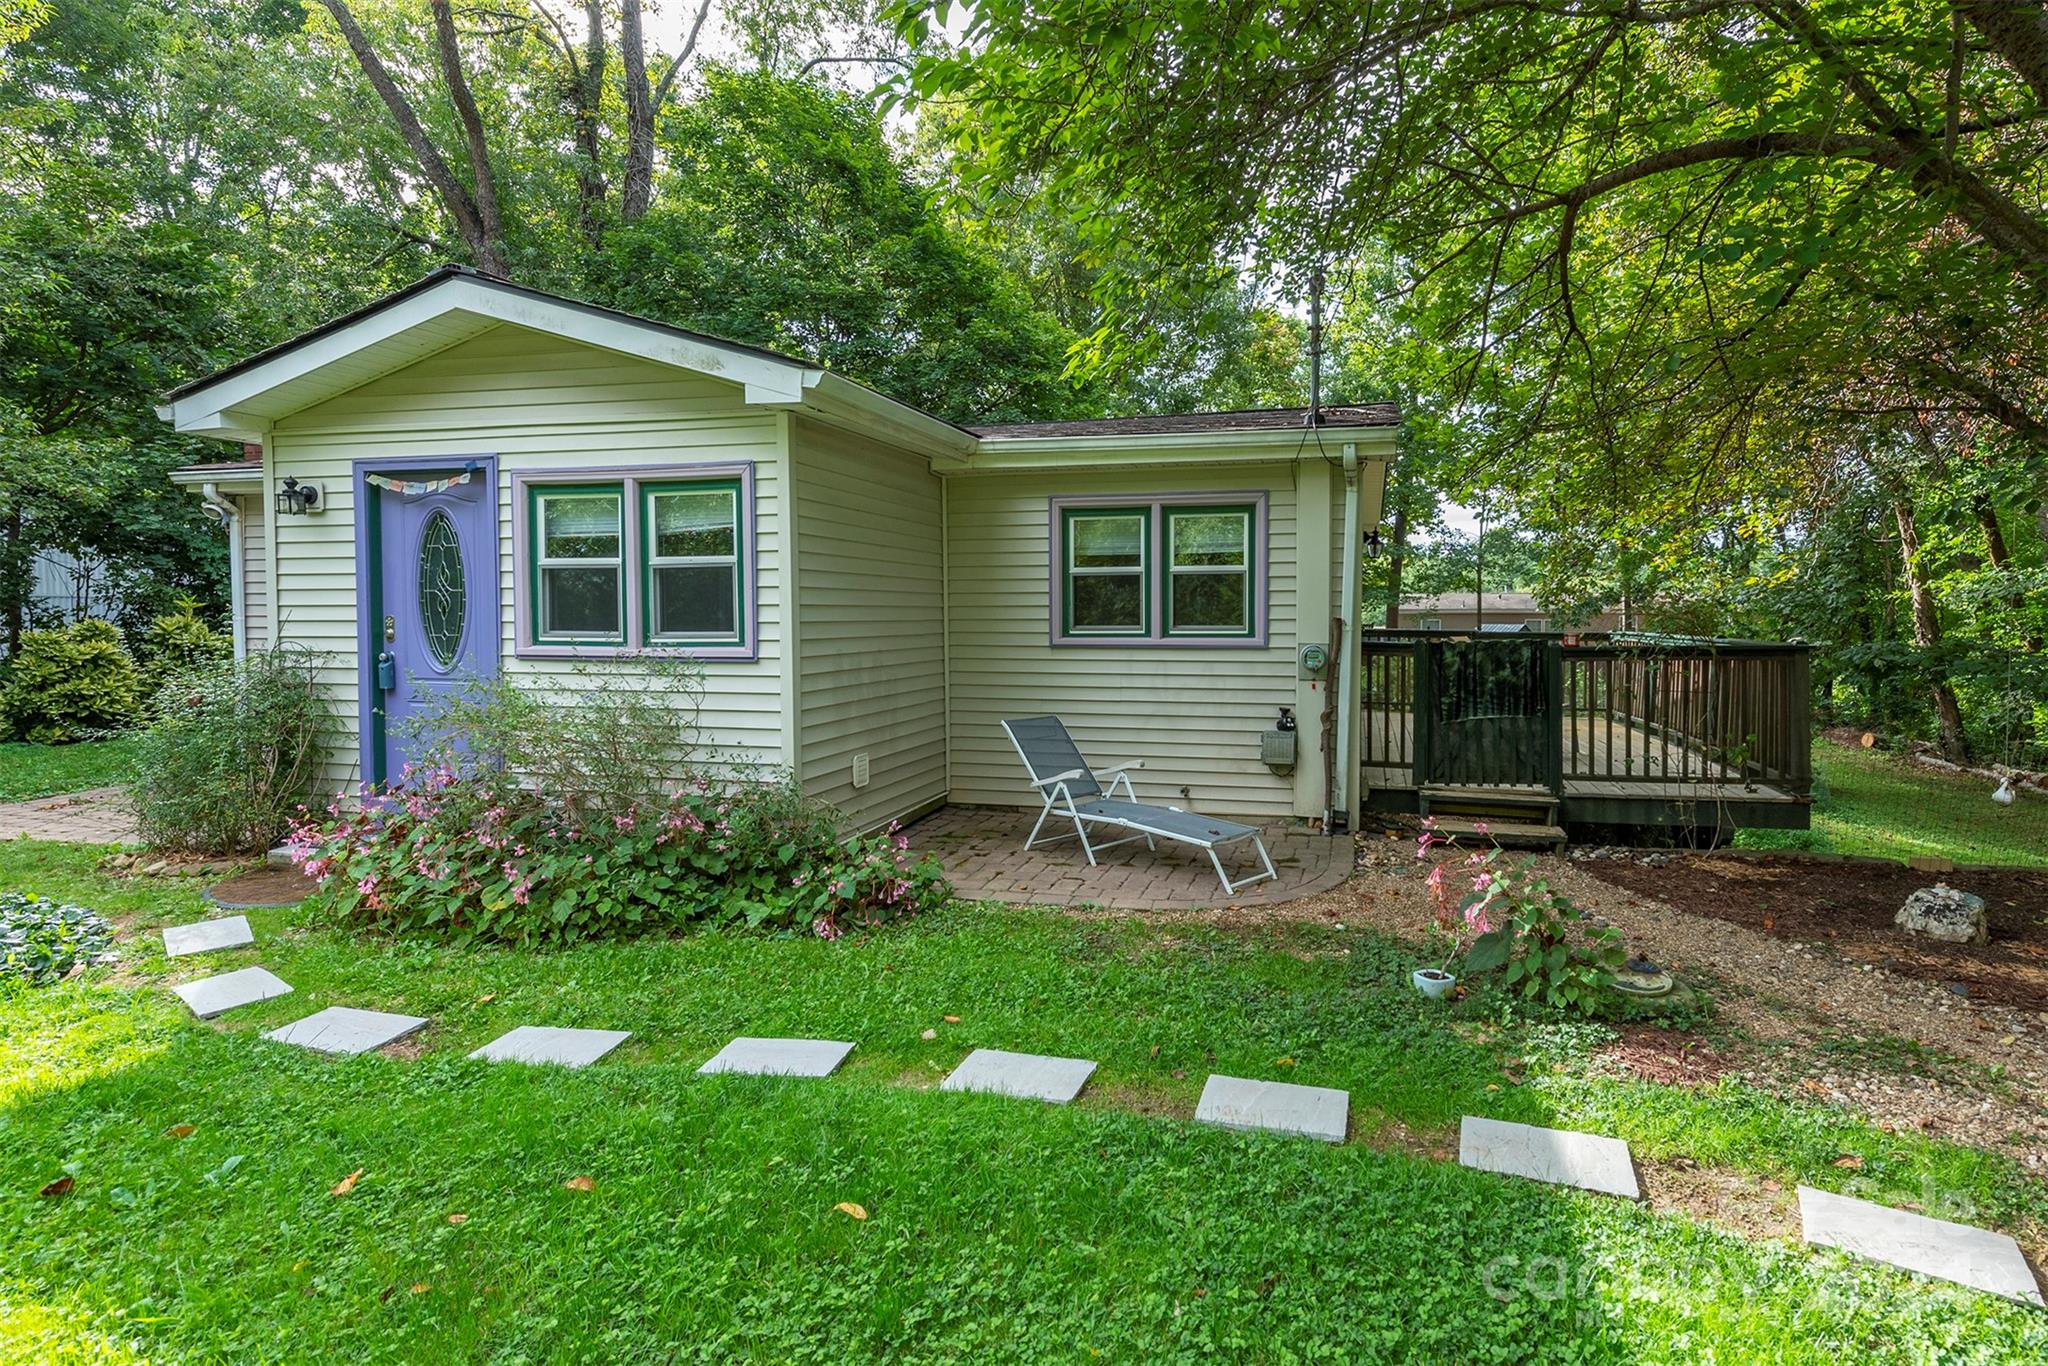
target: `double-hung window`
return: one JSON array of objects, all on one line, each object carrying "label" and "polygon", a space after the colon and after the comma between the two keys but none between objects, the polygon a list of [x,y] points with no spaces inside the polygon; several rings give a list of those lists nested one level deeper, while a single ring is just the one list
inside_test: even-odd
[{"label": "double-hung window", "polygon": [[532,474],[519,476],[525,552],[518,589],[520,653],[536,656],[674,649],[705,658],[754,658],[751,469],[744,466],[676,467],[607,474],[605,478]]},{"label": "double-hung window", "polygon": [[643,484],[646,562],[645,629],[650,644],[732,643],[739,639],[740,603],[740,490],[737,482],[713,484]]},{"label": "double-hung window", "polygon": [[623,497],[619,486],[563,486],[536,491],[533,498],[535,537],[535,640],[544,643],[625,643],[625,613]]},{"label": "double-hung window", "polygon": [[1265,639],[1263,542],[1265,501],[1189,495],[1114,502],[1090,499],[1054,500],[1054,643],[1259,644]]}]

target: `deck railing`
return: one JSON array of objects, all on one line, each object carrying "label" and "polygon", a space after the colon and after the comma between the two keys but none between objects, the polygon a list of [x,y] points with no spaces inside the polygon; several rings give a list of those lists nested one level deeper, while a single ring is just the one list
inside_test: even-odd
[{"label": "deck railing", "polygon": [[[1535,671],[1530,689],[1541,688],[1540,712],[1547,752],[1540,764],[1500,778],[1506,784],[1640,786],[1736,789],[1762,785],[1799,798],[1811,792],[1808,647],[1785,643],[1584,635],[1522,633],[1498,638],[1522,643],[1513,657]],[[1461,671],[1442,666],[1449,650],[1487,648],[1487,636],[1460,632],[1372,632],[1363,637],[1361,660],[1361,762],[1367,769],[1408,771],[1419,788],[1441,771],[1452,724],[1487,725],[1486,700],[1447,699],[1436,692]],[[1523,713],[1500,721],[1525,726],[1538,719]],[[1470,767],[1470,743],[1461,749],[1460,764]],[[1529,644],[1541,641],[1541,659],[1531,659]]]}]

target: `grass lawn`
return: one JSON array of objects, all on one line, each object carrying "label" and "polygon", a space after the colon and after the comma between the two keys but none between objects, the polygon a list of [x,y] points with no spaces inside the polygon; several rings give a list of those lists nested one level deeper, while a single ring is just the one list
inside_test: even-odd
[{"label": "grass lawn", "polygon": [[[1731,1082],[1692,1091],[1595,1075],[1588,1026],[1498,1025],[1423,1002],[1404,984],[1412,954],[1372,934],[1313,926],[1233,931],[963,906],[869,940],[772,939],[716,933],[541,954],[360,941],[325,927],[313,908],[251,913],[255,948],[167,963],[152,928],[205,913],[189,884],[99,878],[89,849],[0,843],[0,885],[56,893],[131,920],[120,966],[0,1002],[0,1358],[231,1360],[1111,1359],[2010,1360],[2048,1356],[2048,1316],[1962,1290],[1606,1199],[1470,1172],[1431,1157],[1464,1112],[1598,1129],[1629,1138],[1645,1161],[1683,1154],[1707,1166],[1824,1186],[2012,1228],[2048,1218],[2043,1188],[2002,1157],[1869,1127],[1841,1110],[1781,1101]],[[1342,1146],[1197,1128],[1186,1121],[1211,1070],[1350,1089],[1354,1140]],[[1094,1057],[1102,1065],[1081,1102],[1065,1108],[931,1090],[971,1047]],[[430,1015],[419,1057],[330,1060],[259,1039],[256,1032],[334,1003]],[[737,1033],[851,1038],[861,1045],[839,1074],[825,1082],[695,1077],[696,1065]],[[464,1053],[519,1023],[629,1028],[635,1039],[586,1072],[467,1062]],[[260,962],[297,992],[203,1025],[163,988],[171,981]],[[68,1171],[77,1186],[61,1201],[35,1192]]]},{"label": "grass lawn", "polygon": [[1991,785],[1982,780],[1939,773],[1878,752],[1848,747],[1821,736],[1814,741],[1813,764],[1816,776],[1826,784],[1826,798],[1814,804],[1810,831],[1744,830],[1736,838],[1740,847],[1798,849],[1902,859],[1917,855],[1945,856],[1959,863],[1991,863],[2048,867],[2048,801],[2035,794],[2022,794],[2009,808],[1990,801]]},{"label": "grass lawn", "polygon": [[126,782],[135,747],[132,738],[117,738],[55,746],[0,742],[0,802],[22,801],[55,794]]}]

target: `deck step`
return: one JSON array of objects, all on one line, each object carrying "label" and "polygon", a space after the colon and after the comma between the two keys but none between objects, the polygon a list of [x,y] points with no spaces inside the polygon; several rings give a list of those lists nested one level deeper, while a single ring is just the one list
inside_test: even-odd
[{"label": "deck step", "polygon": [[[1556,848],[1564,844],[1567,838],[1565,829],[1553,824],[1484,821],[1454,817],[1435,816],[1435,829],[1439,834],[1456,837],[1490,838],[1503,846]],[[1483,836],[1477,828],[1483,824],[1488,828]]]},{"label": "deck step", "polygon": [[1559,814],[1559,799],[1555,794],[1542,789],[1453,788],[1433,787],[1421,791],[1419,806],[1423,814],[1545,826],[1556,824]]}]

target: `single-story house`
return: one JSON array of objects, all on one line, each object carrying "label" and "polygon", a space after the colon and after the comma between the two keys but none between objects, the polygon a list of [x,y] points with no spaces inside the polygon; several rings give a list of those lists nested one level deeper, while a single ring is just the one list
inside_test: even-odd
[{"label": "single-story house", "polygon": [[1398,629],[1468,631],[1514,627],[1533,631],[1572,630],[1583,632],[1606,632],[1624,629],[1620,612],[1605,608],[1580,621],[1554,623],[1534,594],[1520,591],[1487,592],[1480,596],[1468,591],[1429,595],[1404,595],[1398,611]]},{"label": "single-story house", "polygon": [[[809,362],[452,268],[169,394],[158,412],[178,430],[230,442],[235,456],[177,473],[230,528],[237,648],[300,645],[321,659],[341,727],[328,776],[335,788],[390,779],[402,765],[406,717],[469,674],[563,681],[581,661],[631,670],[643,654],[700,661],[704,739],[732,760],[787,767],[866,828],[946,804],[1037,805],[1000,720],[1055,712],[1093,760],[1145,759],[1141,796],[1259,820],[1359,812],[1357,641],[1332,641],[1336,620],[1358,620],[1360,542],[1377,523],[1399,415],[1387,405],[1250,411],[961,428]],[[1351,705],[1325,708],[1333,682]]]}]

